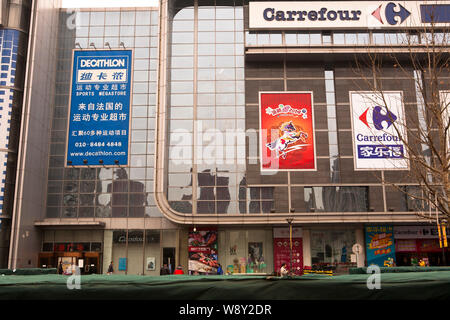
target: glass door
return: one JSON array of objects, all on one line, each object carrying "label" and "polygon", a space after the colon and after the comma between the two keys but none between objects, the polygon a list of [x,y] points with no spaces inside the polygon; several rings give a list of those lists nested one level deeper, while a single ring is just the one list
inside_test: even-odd
[{"label": "glass door", "polygon": [[167,264],[171,274],[173,273],[176,267],[175,254],[175,248],[173,247],[169,247],[167,248],[163,248],[163,265],[166,264]]}]

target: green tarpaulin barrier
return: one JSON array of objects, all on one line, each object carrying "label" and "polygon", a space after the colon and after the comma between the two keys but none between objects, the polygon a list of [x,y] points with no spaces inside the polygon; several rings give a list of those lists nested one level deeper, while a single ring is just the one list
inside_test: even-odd
[{"label": "green tarpaulin barrier", "polygon": [[[450,271],[430,271],[428,272],[392,272],[380,274],[380,289],[369,289],[367,285],[370,274],[354,274],[333,276],[325,275],[305,275],[289,279],[285,278],[258,276],[203,276],[175,275],[154,277],[150,276],[114,275],[82,275],[79,279],[79,285],[80,289],[76,289],[75,277],[54,274],[44,275],[8,275],[0,276],[0,300],[8,299],[21,300],[25,299],[52,300],[92,299],[97,300],[107,299],[134,300],[425,300],[450,299]],[[67,280],[73,289],[68,289]]]},{"label": "green tarpaulin barrier", "polygon": [[[450,267],[422,267],[416,266],[414,267],[380,267],[380,272],[383,273],[393,273],[414,272],[421,272],[442,271],[450,271]],[[349,269],[349,274],[367,274],[367,267],[364,267],[360,268],[353,268]]]},{"label": "green tarpaulin barrier", "polygon": [[57,274],[57,269],[55,268],[23,268],[21,269],[13,269],[15,270],[7,269],[0,269],[0,275],[4,274],[5,275],[32,275],[53,274]]}]

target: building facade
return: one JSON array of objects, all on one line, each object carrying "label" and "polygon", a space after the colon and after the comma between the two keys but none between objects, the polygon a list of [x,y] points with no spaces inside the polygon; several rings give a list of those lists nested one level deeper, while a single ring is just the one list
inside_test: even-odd
[{"label": "building facade", "polygon": [[30,22],[31,1],[22,1],[18,2],[2,1],[0,11],[0,43],[1,53],[0,108],[1,147],[0,151],[1,165],[0,208],[0,267],[6,268],[8,261],[8,255],[10,244],[11,225],[13,214],[14,198],[16,183],[16,173],[21,125],[23,97],[24,93],[29,30]]},{"label": "building facade", "polygon": [[[373,83],[381,84],[384,91],[401,95],[401,107],[396,115],[416,115],[421,101],[415,79],[422,74],[409,64],[404,54],[412,45],[420,48],[425,35],[418,27],[400,28],[416,13],[408,6],[397,21],[395,7],[354,2],[316,4],[304,1],[285,3],[218,0],[163,1],[155,8],[67,9],[49,1],[33,7],[32,29],[47,31],[34,34],[28,59],[28,88],[24,94],[24,106],[28,111],[22,122],[21,145],[18,158],[16,194],[14,200],[9,267],[55,267],[61,263],[79,265],[87,273],[105,273],[112,260],[116,273],[158,275],[162,264],[168,264],[172,271],[180,263],[186,272],[215,273],[219,262],[228,273],[273,273],[284,261],[299,274],[306,268],[332,268],[338,271],[374,263],[383,264],[392,256],[399,265],[410,265],[413,259],[427,257],[432,265],[443,265],[446,253],[440,248],[436,226],[418,218],[416,212],[432,210],[389,185],[392,181],[412,190],[419,187],[393,155],[389,164],[369,153],[373,145],[364,141],[365,153],[359,153],[357,126],[354,121],[358,98],[374,91]],[[76,120],[93,121],[94,109],[78,103],[78,114],[73,114],[74,102],[80,91],[101,92],[100,78],[92,83],[78,75],[77,55],[115,54],[132,51],[129,122],[126,132],[129,145],[125,162],[106,165],[103,158],[93,163],[81,158],[81,164],[71,160],[70,137],[87,133],[71,130]],[[402,70],[387,60],[376,73],[373,66],[357,65],[373,52],[387,57],[392,52],[403,60],[405,66]],[[448,70],[439,77],[442,93],[450,90]],[[92,135],[102,135],[104,127],[100,125]],[[445,28],[438,25],[437,33],[445,37]],[[304,145],[287,150],[300,139]],[[37,173],[27,174],[28,168],[37,167]]]}]

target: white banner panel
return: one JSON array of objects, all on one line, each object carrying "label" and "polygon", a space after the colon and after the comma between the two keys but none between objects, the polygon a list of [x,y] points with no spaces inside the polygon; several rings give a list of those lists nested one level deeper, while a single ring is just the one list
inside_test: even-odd
[{"label": "white banner panel", "polygon": [[[441,91],[439,92],[440,96],[440,101],[441,105],[443,108],[443,112],[444,126],[448,126],[450,119],[450,91]],[[449,132],[447,132],[447,140],[449,151],[450,149],[450,141]]]},{"label": "white banner panel", "polygon": [[378,1],[359,1],[345,2],[341,1],[323,2],[302,2],[298,1],[270,2],[249,2],[249,29],[335,29],[388,28],[413,28],[429,26],[433,20],[436,26],[446,26],[450,21],[450,1]]},{"label": "white banner panel", "polygon": [[437,239],[439,236],[437,226],[394,226],[394,238],[397,239]]},{"label": "white banner panel", "polygon": [[[289,227],[285,227],[283,228],[273,228],[273,238],[289,238],[290,236],[290,231]],[[293,227],[292,230],[292,237],[295,238],[301,238],[302,236],[302,228],[297,227]]]},{"label": "white banner panel", "polygon": [[404,144],[399,137],[398,130],[404,138],[406,131],[402,92],[383,92],[383,94],[376,92],[350,92],[350,97],[352,121],[353,144],[354,162],[355,170],[383,170],[408,169],[408,162],[405,157],[406,153],[406,149]]}]

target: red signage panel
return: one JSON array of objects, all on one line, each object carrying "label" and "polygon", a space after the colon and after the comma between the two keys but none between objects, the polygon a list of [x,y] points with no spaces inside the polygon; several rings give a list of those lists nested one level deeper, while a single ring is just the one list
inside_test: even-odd
[{"label": "red signage panel", "polygon": [[302,238],[292,238],[292,256],[291,258],[290,242],[289,238],[274,238],[274,242],[273,246],[274,250],[274,270],[278,272],[280,269],[282,264],[285,263],[290,269],[291,260],[292,258],[292,272],[300,276],[303,272],[303,259],[302,242]]},{"label": "red signage panel", "polygon": [[289,171],[314,171],[316,170],[313,104],[312,92],[260,92],[260,152],[261,170],[270,171],[276,171],[280,170]]}]

